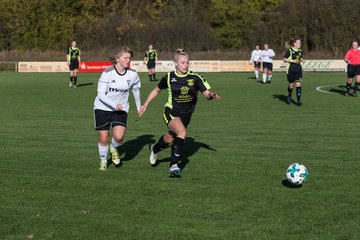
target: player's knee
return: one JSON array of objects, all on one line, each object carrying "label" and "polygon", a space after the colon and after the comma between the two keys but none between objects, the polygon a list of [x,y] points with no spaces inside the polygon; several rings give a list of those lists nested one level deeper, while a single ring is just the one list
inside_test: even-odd
[{"label": "player's knee", "polygon": [[174,134],[168,133],[166,134],[165,134],[163,138],[166,143],[170,144],[174,141],[174,137],[176,137],[176,134],[172,135]]},{"label": "player's knee", "polygon": [[115,136],[114,134],[113,138],[117,143],[121,143],[123,139],[123,136]]},{"label": "player's knee", "polygon": [[99,141],[102,146],[104,146],[108,145],[108,136],[100,136]]},{"label": "player's knee", "polygon": [[185,127],[184,129],[180,129],[177,134],[177,138],[178,137],[185,139],[186,138],[186,134],[187,134]]}]

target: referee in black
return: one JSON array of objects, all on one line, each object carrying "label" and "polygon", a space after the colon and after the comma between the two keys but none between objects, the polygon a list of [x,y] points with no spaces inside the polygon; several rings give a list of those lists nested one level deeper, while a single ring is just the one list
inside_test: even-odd
[{"label": "referee in black", "polygon": [[149,76],[149,80],[152,81],[156,81],[156,69],[155,71],[156,64],[158,60],[158,54],[156,50],[154,49],[152,44],[150,44],[148,48],[149,49],[145,51],[144,58],[144,64],[146,64],[148,69]]},{"label": "referee in black", "polygon": [[208,83],[203,77],[189,69],[189,55],[183,50],[179,49],[176,53],[174,59],[175,71],[168,72],[161,80],[158,85],[154,88],[141,108],[140,115],[143,115],[149,105],[163,89],[167,89],[169,96],[163,114],[163,118],[169,130],[166,134],[162,136],[156,144],[151,145],[150,149],[151,151],[149,160],[152,165],[155,165],[158,157],[158,153],[172,143],[170,167],[169,170],[169,176],[175,176],[179,175],[181,170],[178,165],[181,159],[182,149],[187,134],[186,129],[189,124],[197,102],[197,95],[199,91],[209,100],[215,99],[219,100],[221,97],[214,92],[209,91],[210,87]]},{"label": "referee in black", "polygon": [[69,87],[72,87],[76,88],[77,78],[77,73],[79,66],[81,62],[80,55],[80,50],[77,46],[76,41],[73,41],[71,44],[71,48],[70,46],[67,50],[67,65],[69,66],[70,74],[70,80]]}]

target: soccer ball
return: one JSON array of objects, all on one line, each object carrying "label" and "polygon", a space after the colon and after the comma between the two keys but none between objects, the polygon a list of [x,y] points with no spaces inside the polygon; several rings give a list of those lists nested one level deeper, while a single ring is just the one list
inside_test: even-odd
[{"label": "soccer ball", "polygon": [[299,163],[293,163],[287,168],[286,172],[286,176],[288,180],[291,184],[298,185],[300,185],[306,181],[308,176],[308,172],[307,168],[303,165]]}]

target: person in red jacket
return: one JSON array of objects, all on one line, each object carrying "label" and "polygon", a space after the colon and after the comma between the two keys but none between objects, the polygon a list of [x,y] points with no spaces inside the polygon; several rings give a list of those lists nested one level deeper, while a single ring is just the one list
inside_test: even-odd
[{"label": "person in red jacket", "polygon": [[349,96],[353,79],[355,77],[355,81],[353,95],[355,97],[359,94],[357,94],[360,83],[360,54],[359,45],[357,41],[353,41],[351,45],[351,47],[347,52],[344,58],[344,61],[348,64],[347,69],[347,73],[348,79],[346,85],[346,90],[345,96]]}]

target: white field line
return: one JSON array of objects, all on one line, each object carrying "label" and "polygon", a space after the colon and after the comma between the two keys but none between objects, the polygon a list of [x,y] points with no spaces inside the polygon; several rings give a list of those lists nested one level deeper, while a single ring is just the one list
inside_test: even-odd
[{"label": "white field line", "polygon": [[316,87],[316,90],[322,93],[331,94],[336,94],[338,93],[331,92],[324,90],[320,89],[322,88],[331,87],[335,87],[333,86],[339,87],[339,85],[327,85],[325,86],[320,86]]}]

